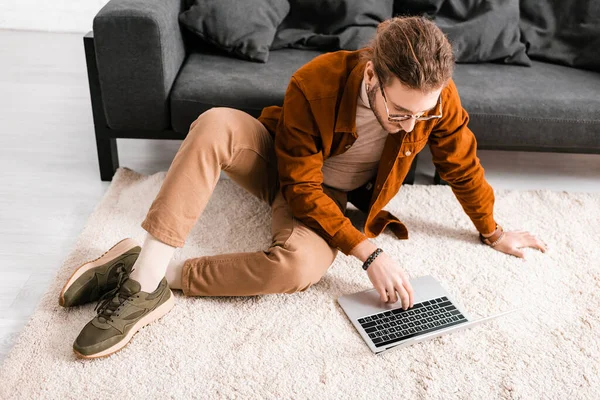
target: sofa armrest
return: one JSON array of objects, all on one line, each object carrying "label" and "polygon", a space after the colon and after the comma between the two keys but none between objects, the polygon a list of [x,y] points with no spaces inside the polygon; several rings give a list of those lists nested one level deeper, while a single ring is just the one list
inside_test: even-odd
[{"label": "sofa armrest", "polygon": [[93,21],[94,38],[99,78],[107,124],[113,129],[122,130],[130,129],[161,130],[170,128],[169,93],[185,57],[185,48],[178,17],[183,10],[185,0],[111,0],[98,12]]}]

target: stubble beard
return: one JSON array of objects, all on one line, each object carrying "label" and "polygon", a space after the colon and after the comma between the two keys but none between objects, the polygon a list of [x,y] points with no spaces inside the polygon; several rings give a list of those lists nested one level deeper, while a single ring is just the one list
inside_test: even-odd
[{"label": "stubble beard", "polygon": [[379,83],[376,83],[371,89],[367,91],[367,95],[370,107],[376,118],[383,129],[390,134],[395,134],[401,131],[403,129],[400,127],[396,127],[399,128],[395,131],[389,131],[385,123],[383,118],[376,108],[375,105],[375,99],[378,91],[380,90]]}]

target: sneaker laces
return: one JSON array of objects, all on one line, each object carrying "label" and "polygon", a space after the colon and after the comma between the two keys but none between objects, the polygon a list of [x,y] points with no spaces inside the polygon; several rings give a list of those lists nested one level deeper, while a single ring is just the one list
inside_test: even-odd
[{"label": "sneaker laces", "polygon": [[116,287],[108,292],[107,292],[101,296],[94,310],[94,311],[98,310],[97,316],[102,324],[108,320],[111,320],[111,316],[116,312],[116,310],[131,296],[125,292],[121,292],[120,290],[124,282],[129,279],[129,275],[134,269],[129,272],[128,273],[123,263],[117,267],[118,275]]}]

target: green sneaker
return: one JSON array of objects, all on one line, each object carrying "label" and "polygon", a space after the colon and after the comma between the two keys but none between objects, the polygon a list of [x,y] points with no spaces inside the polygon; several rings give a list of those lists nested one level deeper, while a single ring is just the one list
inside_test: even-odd
[{"label": "green sneaker", "polygon": [[74,342],[73,347],[75,354],[81,358],[95,358],[104,357],[114,353],[126,346],[137,331],[146,325],[158,319],[170,311],[175,304],[173,295],[168,285],[166,278],[162,279],[156,290],[151,293],[140,291],[141,287],[137,281],[129,277],[129,274],[122,274],[116,288],[105,294],[97,306],[98,314],[82,330]]},{"label": "green sneaker", "polygon": [[96,301],[105,293],[115,288],[118,280],[118,276],[120,272],[130,272],[139,255],[141,248],[137,242],[127,237],[119,242],[97,259],[87,262],[76,269],[64,286],[59,296],[59,306],[68,307],[76,306]]}]

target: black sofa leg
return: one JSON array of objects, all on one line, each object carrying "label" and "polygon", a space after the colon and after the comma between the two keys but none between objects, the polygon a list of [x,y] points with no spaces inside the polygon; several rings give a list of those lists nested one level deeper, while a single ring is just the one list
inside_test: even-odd
[{"label": "black sofa leg", "polygon": [[95,46],[93,32],[90,32],[84,36],[84,46],[88,76],[88,79],[94,124],[100,174],[102,181],[111,181],[114,174],[119,166],[116,138],[110,136],[110,130],[108,126],[104,112],[97,65],[95,53]]},{"label": "black sofa leg", "polygon": [[434,178],[434,182],[435,184],[448,185],[448,182],[442,179],[441,178],[437,170],[436,168]]},{"label": "black sofa leg", "polygon": [[418,155],[416,155],[411,165],[411,167],[408,173],[403,182],[403,184],[414,184],[415,180],[416,169],[417,163]]},{"label": "black sofa leg", "polygon": [[119,162],[116,139],[112,138],[102,137],[102,132],[96,132],[96,141],[101,181],[111,181],[114,174],[119,166]]}]

